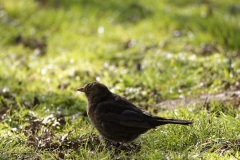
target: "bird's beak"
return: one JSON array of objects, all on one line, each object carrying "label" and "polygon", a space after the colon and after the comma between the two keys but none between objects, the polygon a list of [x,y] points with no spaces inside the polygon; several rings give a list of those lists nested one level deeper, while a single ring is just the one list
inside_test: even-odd
[{"label": "bird's beak", "polygon": [[76,91],[85,92],[84,88],[77,88]]}]

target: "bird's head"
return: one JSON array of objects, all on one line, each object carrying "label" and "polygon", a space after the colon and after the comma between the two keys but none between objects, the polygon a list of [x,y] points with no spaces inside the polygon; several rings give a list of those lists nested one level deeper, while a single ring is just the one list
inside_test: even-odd
[{"label": "bird's head", "polygon": [[86,96],[87,97],[89,102],[96,102],[100,100],[106,96],[110,93],[111,95],[111,93],[107,87],[105,85],[95,81],[96,82],[92,82],[85,85],[84,87],[76,89],[77,91],[84,92]]}]

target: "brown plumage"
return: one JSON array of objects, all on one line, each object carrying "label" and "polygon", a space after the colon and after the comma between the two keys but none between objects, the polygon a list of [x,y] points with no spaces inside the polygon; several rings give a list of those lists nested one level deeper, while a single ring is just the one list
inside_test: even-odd
[{"label": "brown plumage", "polygon": [[84,92],[88,100],[87,113],[90,119],[94,125],[101,135],[110,140],[117,142],[121,142],[126,143],[132,141],[142,134],[160,125],[169,124],[175,124],[188,125],[194,122],[187,120],[170,119],[154,116],[153,116],[137,107],[133,104],[124,98],[113,93],[104,85],[98,82],[87,83],[83,88],[78,88],[77,91]]}]

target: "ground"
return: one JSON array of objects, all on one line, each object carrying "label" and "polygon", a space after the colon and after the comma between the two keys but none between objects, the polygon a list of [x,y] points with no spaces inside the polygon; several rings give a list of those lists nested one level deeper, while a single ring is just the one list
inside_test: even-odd
[{"label": "ground", "polygon": [[[26,1],[10,0],[0,0],[0,134],[1,138],[0,147],[0,159],[147,159],[239,159],[240,139],[239,97],[240,81],[240,6],[235,0],[171,1],[164,0],[158,2],[153,0],[145,1],[112,1],[102,2],[95,0],[67,0],[30,0]],[[116,150],[119,144],[104,140],[96,131],[87,117],[85,108],[87,100],[83,94],[77,93],[75,89],[85,84],[97,80],[108,86],[111,91],[125,97],[133,103],[155,115],[159,116],[193,120],[195,124],[188,126],[166,125],[150,131],[138,138],[134,143],[126,144],[124,150]],[[181,102],[191,101],[187,105]]]}]

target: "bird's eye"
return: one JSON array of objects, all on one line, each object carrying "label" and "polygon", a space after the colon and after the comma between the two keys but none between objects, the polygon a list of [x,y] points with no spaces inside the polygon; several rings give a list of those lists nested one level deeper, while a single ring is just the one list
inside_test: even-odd
[{"label": "bird's eye", "polygon": [[87,91],[88,92],[91,90],[88,86]]}]

